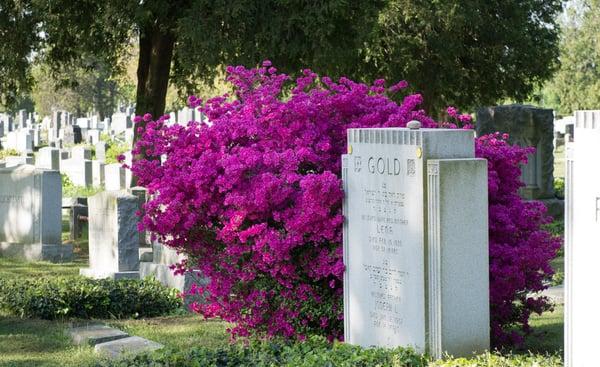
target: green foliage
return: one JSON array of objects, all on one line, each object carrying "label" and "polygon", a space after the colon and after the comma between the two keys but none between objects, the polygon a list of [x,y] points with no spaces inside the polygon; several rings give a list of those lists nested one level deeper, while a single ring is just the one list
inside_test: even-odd
[{"label": "green foliage", "polygon": [[558,177],[554,179],[554,185],[555,195],[559,198],[564,199],[564,195],[565,183],[564,178],[560,177]]},{"label": "green foliage", "polygon": [[32,89],[31,94],[35,106],[35,110],[42,115],[50,115],[53,109],[66,110],[81,115],[92,110],[100,114],[101,119],[110,115],[116,108],[117,100],[120,95],[117,83],[111,79],[111,71],[107,66],[92,58],[88,58],[84,64],[75,66],[65,66],[59,69],[51,70],[49,66],[40,60],[32,67],[32,74],[35,82]]},{"label": "green foliage", "polygon": [[29,65],[29,58],[32,50],[36,48],[39,42],[37,16],[32,10],[32,0],[6,0],[1,3],[0,8],[0,57],[0,106],[9,107],[17,103],[22,95],[29,90],[32,82]]},{"label": "green foliage", "polygon": [[237,344],[218,348],[195,347],[180,350],[168,349],[150,354],[140,355],[116,361],[100,361],[96,367],[138,367],[147,366],[210,367],[214,366],[225,367],[270,367],[274,366],[289,367],[320,367],[324,366],[349,367],[423,367],[427,366],[438,367],[524,367],[528,366],[549,367],[563,366],[559,355],[502,355],[495,353],[487,353],[469,358],[447,358],[437,361],[431,361],[426,357],[418,354],[410,349],[400,348],[389,349],[383,348],[363,348],[342,343],[329,344],[324,338],[312,337],[308,341],[291,343],[274,341],[266,342],[252,342],[246,346]]},{"label": "green foliage", "polygon": [[449,105],[458,106],[463,109],[492,104],[507,97],[522,100],[527,98],[537,84],[551,77],[558,55],[558,29],[556,18],[561,10],[561,1],[514,0],[500,1],[478,0],[466,1],[444,0],[436,1],[390,0],[379,16],[377,26],[373,29],[364,49],[365,65],[360,76],[384,77],[388,80],[407,80],[417,91],[422,93],[430,114],[440,114],[442,108]]},{"label": "green foliage", "polygon": [[131,144],[126,142],[109,141],[109,147],[106,152],[105,163],[108,164],[114,163],[118,163],[117,157],[122,154],[123,154],[131,149]]},{"label": "green foliage", "polygon": [[31,279],[13,278],[0,278],[0,308],[20,317],[27,318],[55,319],[60,318],[105,318],[152,317],[168,314],[178,309],[181,305],[181,300],[176,290],[164,287],[154,279],[134,280],[116,280],[109,279],[97,280],[76,276],[74,277],[58,277]]},{"label": "green foliage", "polygon": [[133,367],[152,366],[206,367],[210,366],[233,367],[262,367],[279,366],[283,367],[336,366],[361,367],[382,366],[424,366],[426,362],[425,358],[408,349],[398,348],[392,349],[374,348],[364,349],[360,347],[341,343],[330,344],[324,338],[312,337],[309,341],[292,343],[284,342],[266,342],[254,341],[247,346],[235,344],[224,347],[210,349],[203,346],[181,350],[169,349],[149,355],[142,355],[118,361],[102,361],[96,366],[109,367],[122,367],[129,366]]},{"label": "green foliage", "polygon": [[63,197],[87,197],[92,196],[99,192],[103,190],[103,187],[97,186],[99,187],[86,187],[75,185],[73,183],[66,174],[61,174],[62,184],[62,191]]},{"label": "green foliage", "polygon": [[0,160],[1,160],[9,156],[19,156],[21,155],[17,150],[13,149],[0,149]]},{"label": "green foliage", "polygon": [[545,105],[556,109],[561,116],[571,115],[575,110],[584,109],[596,109],[600,103],[600,33],[598,29],[600,25],[600,0],[590,0],[588,1],[580,1],[566,13],[566,19],[563,23],[563,32],[560,43],[560,68],[551,81],[544,87]]}]

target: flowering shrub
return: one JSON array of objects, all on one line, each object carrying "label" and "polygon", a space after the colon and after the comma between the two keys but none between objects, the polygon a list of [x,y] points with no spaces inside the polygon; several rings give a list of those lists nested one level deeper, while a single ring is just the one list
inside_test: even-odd
[{"label": "flowering shrub", "polygon": [[[226,95],[203,101],[192,96],[188,99],[191,107],[198,108],[209,118],[210,125],[190,121],[186,126],[167,125],[168,115],[153,121],[149,114],[135,119],[142,136],[133,153],[144,151],[147,157],[133,163],[132,171],[154,197],[146,205],[142,225],[167,245],[190,255],[187,266],[198,268],[211,279],[210,285],[192,291],[205,294],[208,303],[192,305],[195,310],[209,317],[220,317],[235,324],[231,331],[234,336],[260,335],[305,338],[308,333],[320,333],[332,339],[343,337],[342,283],[344,266],[342,260],[342,213],[341,155],[346,151],[346,129],[354,127],[400,127],[412,120],[419,120],[423,127],[438,127],[437,123],[417,107],[423,102],[419,94],[406,95],[398,104],[389,97],[408,87],[403,81],[387,89],[382,79],[370,86],[342,78],[336,82],[307,70],[295,81],[265,62],[261,68],[228,67],[228,81],[235,86],[235,99]],[[515,322],[526,323],[529,312],[541,309],[545,303],[526,300],[526,292],[543,287],[541,282],[551,271],[547,264],[553,252],[554,243],[538,226],[546,220],[538,204],[524,204],[517,197],[519,164],[525,154],[497,137],[478,140],[478,154],[490,158],[490,188],[492,257],[492,285],[493,312],[503,314],[493,319],[495,335],[504,336],[503,328]],[[466,117],[453,110],[457,120],[466,121]],[[525,305],[511,304],[514,300],[525,300]],[[517,238],[507,238],[508,233],[517,233]],[[532,254],[536,259],[520,258]]]}]

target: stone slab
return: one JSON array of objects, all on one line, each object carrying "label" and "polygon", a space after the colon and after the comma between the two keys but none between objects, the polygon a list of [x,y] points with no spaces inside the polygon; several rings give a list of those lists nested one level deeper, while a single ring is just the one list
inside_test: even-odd
[{"label": "stone slab", "polygon": [[69,330],[69,334],[72,340],[75,345],[86,345],[95,346],[95,345],[129,337],[128,334],[120,330],[104,325],[93,324],[85,326],[76,327]]},{"label": "stone slab", "polygon": [[163,348],[163,345],[137,336],[133,336],[98,344],[95,347],[95,351],[98,353],[113,359],[115,359],[125,355],[134,355],[142,353],[151,352]]}]

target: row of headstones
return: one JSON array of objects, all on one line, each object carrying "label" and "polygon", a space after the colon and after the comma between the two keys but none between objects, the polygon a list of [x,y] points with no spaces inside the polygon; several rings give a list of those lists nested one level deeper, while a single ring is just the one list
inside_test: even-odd
[{"label": "row of headstones", "polygon": [[147,242],[144,233],[138,232],[139,217],[135,213],[141,210],[146,199],[145,188],[132,188],[130,192],[122,191],[110,191],[102,192],[88,198],[88,230],[90,267],[79,270],[81,274],[87,276],[95,278],[110,278],[117,279],[132,278],[136,279],[152,276],[164,284],[182,291],[190,289],[191,285],[205,282],[197,271],[189,271],[177,276],[173,274],[172,265],[185,261],[186,257],[156,241],[152,241],[152,252],[140,251],[140,246],[145,246]]},{"label": "row of headstones", "polygon": [[57,262],[70,261],[73,255],[72,245],[62,244],[62,208],[68,209],[72,212],[71,221],[87,219],[88,227],[90,269],[82,269],[81,273],[91,277],[133,278],[154,276],[164,284],[186,291],[192,284],[203,281],[197,272],[188,272],[181,276],[175,276],[170,269],[171,265],[184,260],[183,256],[155,241],[152,245],[154,252],[150,257],[146,254],[145,262],[140,262],[140,247],[147,246],[146,235],[137,233],[139,218],[135,212],[142,210],[146,199],[145,188],[133,188],[128,191],[104,191],[87,199],[87,205],[82,205],[81,201],[76,201],[66,204],[62,202],[61,178],[58,171],[42,169],[29,165],[22,165],[17,167],[7,168],[0,168],[0,256],[17,257],[33,261],[40,260]]},{"label": "row of headstones", "polygon": [[[92,150],[84,146],[75,146],[70,149],[61,149],[49,147],[41,148],[35,157],[31,155],[11,156],[5,157],[3,161],[0,161],[0,168],[8,168],[25,164],[34,165],[39,168],[54,170],[59,171],[67,176],[74,185],[85,187],[98,187],[102,186],[107,190],[121,190],[129,187],[131,180],[131,172],[123,167],[121,163],[105,164],[107,145],[103,141],[95,145],[96,159],[92,159]],[[125,153],[125,163],[131,164],[132,156],[131,151]]]}]

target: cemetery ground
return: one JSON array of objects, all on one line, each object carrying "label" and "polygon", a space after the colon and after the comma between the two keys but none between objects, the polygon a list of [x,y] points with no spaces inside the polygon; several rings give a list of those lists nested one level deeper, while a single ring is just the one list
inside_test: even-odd
[{"label": "cemetery ground", "polygon": [[[41,366],[92,366],[102,361],[90,346],[74,346],[66,332],[73,320],[59,320],[53,321],[21,318],[0,310],[0,367]],[[230,343],[226,322],[215,320],[205,320],[200,316],[181,310],[167,316],[137,319],[109,319],[100,321],[125,332],[161,343],[172,353],[188,351],[195,347],[201,347],[206,350],[219,350],[227,347]],[[562,364],[560,356],[563,348],[563,305],[557,305],[553,311],[531,317],[533,332],[526,340],[522,347],[502,351],[502,355],[514,364],[497,364],[504,366],[528,366],[531,361],[529,356],[532,352],[541,362],[540,366],[557,366]],[[45,262],[29,262],[4,258],[0,258],[0,278],[44,278],[74,276],[78,274],[78,269],[87,265],[87,238],[85,237],[74,243],[75,260],[69,263],[57,264]],[[494,366],[493,358],[500,358],[499,355],[479,356],[479,359],[446,361],[448,366],[474,365]],[[68,241],[68,220],[63,218],[63,240]],[[562,258],[556,258],[554,265],[562,268]],[[560,222],[556,226],[560,228]]]}]

